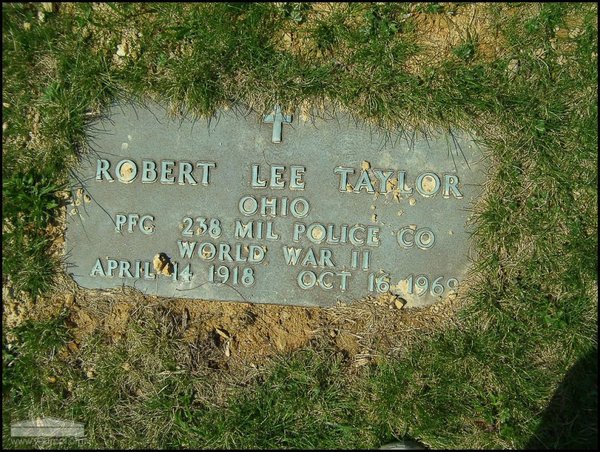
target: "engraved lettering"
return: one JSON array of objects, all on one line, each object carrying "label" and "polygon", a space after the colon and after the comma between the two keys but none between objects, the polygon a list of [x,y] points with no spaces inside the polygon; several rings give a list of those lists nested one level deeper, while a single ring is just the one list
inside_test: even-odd
[{"label": "engraved lettering", "polygon": [[425,250],[430,248],[434,245],[435,241],[435,237],[431,229],[427,228],[422,228],[416,231],[415,238],[415,244],[421,249]]},{"label": "engraved lettering", "polygon": [[369,269],[370,261],[370,251],[368,250],[364,250],[363,253],[362,266],[362,270],[365,271]]},{"label": "engraved lettering", "polygon": [[320,252],[320,258],[319,262],[321,266],[326,267],[324,266],[334,267],[335,265],[332,260],[332,250],[328,249],[321,249]]},{"label": "engraved lettering", "polygon": [[277,240],[279,239],[279,235],[274,232],[273,228],[273,224],[271,221],[267,221],[266,224],[266,230],[265,239],[268,240]]},{"label": "engraved lettering", "polygon": [[[263,216],[272,215],[270,216],[275,216],[277,212],[277,198],[270,198],[265,197],[261,198],[261,215]],[[269,211],[268,215],[267,213],[267,208]]]},{"label": "engraved lettering", "polygon": [[96,180],[100,181],[104,179],[110,182],[114,181],[108,170],[110,169],[110,163],[108,160],[102,159],[98,159],[97,161]]},{"label": "engraved lettering", "polygon": [[260,220],[254,221],[250,221],[244,225],[240,220],[236,220],[235,225],[234,234],[235,238],[250,238],[272,240],[278,240],[279,236],[275,231],[273,222],[269,221],[264,222]]},{"label": "engraved lettering", "polygon": [[378,234],[380,230],[379,227],[375,226],[368,226],[367,228],[366,245],[369,246],[379,246],[380,243],[379,240]]},{"label": "engraved lettering", "polygon": [[333,273],[331,272],[324,272],[319,276],[318,280],[318,284],[324,289],[328,290],[333,289],[333,284],[329,283],[326,283],[324,279],[326,275],[327,276],[332,276],[333,278]]},{"label": "engraved lettering", "polygon": [[356,235],[357,231],[361,231],[364,232],[365,230],[364,226],[360,225],[356,225],[352,227],[351,226],[349,233],[350,242],[355,246],[364,244],[364,239],[358,239]]},{"label": "engraved lettering", "polygon": [[435,173],[427,172],[422,174],[417,178],[416,185],[417,192],[419,192],[422,196],[426,197],[430,197],[435,195],[439,190],[441,185],[439,177]]},{"label": "engraved lettering", "polygon": [[309,205],[308,201],[303,198],[295,198],[290,205],[290,211],[292,215],[296,218],[302,218],[307,216],[309,212]]},{"label": "engraved lettering", "polygon": [[347,243],[348,231],[348,226],[347,224],[343,224],[340,229],[341,229],[340,234],[340,243]]},{"label": "engraved lettering", "polygon": [[[238,208],[241,213],[246,216],[250,216],[256,214],[260,210],[261,216],[278,216],[276,215],[286,216],[288,208],[288,198],[284,197],[282,198],[262,196],[259,201],[250,195],[241,198],[238,204]],[[307,200],[303,198],[294,198],[289,204],[289,212],[296,218],[302,218],[308,215],[310,210],[310,206]]]},{"label": "engraved lettering", "polygon": [[160,182],[164,184],[175,184],[175,177],[171,176],[174,169],[175,162],[171,160],[162,160],[161,163],[161,177]]},{"label": "engraved lettering", "polygon": [[313,248],[309,248],[306,252],[303,260],[302,261],[302,266],[306,266],[310,265],[314,267],[318,266],[317,265],[317,262],[312,249]]},{"label": "engraved lettering", "polygon": [[140,222],[140,228],[141,232],[147,235],[151,235],[154,232],[155,228],[155,224],[153,223],[146,225],[146,221],[148,220],[153,222],[154,221],[154,217],[150,215],[145,215],[141,217]]},{"label": "engraved lettering", "polygon": [[459,199],[463,198],[463,194],[459,191],[458,186],[459,180],[458,176],[450,174],[444,174],[444,181],[443,198],[450,198],[450,190],[454,196]]},{"label": "engraved lettering", "polygon": [[[318,250],[318,257],[314,250],[310,247],[305,250],[301,248],[290,247],[288,246],[283,246],[284,259],[287,265],[294,266],[300,262],[300,266],[327,267],[335,267],[332,257],[333,252],[329,249],[322,249]],[[300,258],[304,252],[303,259]]]},{"label": "engraved lettering", "polygon": [[328,224],[326,228],[322,223],[313,223],[308,226],[302,223],[294,223],[293,228],[293,241],[298,242],[304,234],[307,239],[316,244],[324,242],[330,244],[343,244],[349,241],[354,245],[365,245],[375,247],[380,245],[379,237],[380,227],[375,225],[365,225],[357,224],[351,227],[348,225],[344,224],[339,227],[339,236],[335,236],[336,228],[335,224]]},{"label": "engraved lettering", "polygon": [[203,169],[201,184],[205,185],[205,186],[209,185],[210,181],[210,169],[212,168],[216,168],[216,163],[214,162],[197,162],[196,166]]},{"label": "engraved lettering", "polygon": [[237,262],[245,262],[248,260],[246,256],[245,257],[242,251],[242,244],[237,243],[235,246],[235,250],[234,259]]},{"label": "engraved lettering", "polygon": [[[193,175],[194,166],[191,162],[187,161],[162,160],[160,167],[160,184],[174,184],[177,178],[177,183],[181,185],[196,185],[199,183]],[[119,182],[127,184],[133,182],[136,178],[138,174],[138,166],[133,160],[127,159],[123,159],[118,162],[115,168],[116,177]],[[142,159],[141,164],[141,183],[154,183],[158,178],[157,164],[152,160]],[[111,182],[114,180],[110,173],[110,162],[105,159],[98,159],[97,163],[95,179],[99,181],[105,180]],[[210,169],[216,167],[216,163],[212,162],[197,162],[196,166],[203,169],[201,183],[204,185],[209,185],[210,179]]]},{"label": "engraved lettering", "polygon": [[191,174],[194,168],[191,162],[183,161],[180,164],[180,170],[178,179],[178,183],[183,186],[186,182],[191,185],[197,185],[197,181],[193,178],[192,174]]},{"label": "engraved lettering", "polygon": [[326,239],[326,228],[322,225],[318,223],[313,223],[308,227],[307,234],[307,238],[314,243],[318,244],[322,242]]},{"label": "engraved lettering", "polygon": [[385,194],[388,193],[387,184],[387,182],[393,173],[393,171],[389,170],[387,170],[373,169],[373,172],[377,178],[379,182],[379,193]]},{"label": "engraved lettering", "polygon": [[179,240],[177,241],[179,252],[180,250],[180,257],[185,258],[191,258],[197,243],[195,242],[183,241]]},{"label": "engraved lettering", "polygon": [[258,164],[253,164],[252,167],[252,173],[251,186],[254,188],[262,188],[266,187],[267,183],[266,180],[263,180],[259,178],[260,165]]},{"label": "engraved lettering", "polygon": [[158,176],[156,169],[156,162],[149,160],[142,160],[142,177],[141,179],[142,183],[151,183],[155,182]]},{"label": "engraved lettering", "polygon": [[291,172],[290,189],[293,190],[304,190],[305,186],[305,183],[303,179],[303,175],[305,174],[306,170],[305,166],[300,166],[292,165],[290,168]]},{"label": "engraved lettering", "polygon": [[355,170],[353,168],[343,167],[342,168],[341,166],[334,169],[334,173],[340,175],[339,184],[338,188],[340,192],[345,192],[347,191],[348,181],[348,174],[354,174]]},{"label": "engraved lettering", "polygon": [[300,239],[300,234],[306,232],[306,227],[307,226],[302,223],[294,223],[293,228],[294,228],[293,233],[293,241],[297,243]]},{"label": "engraved lettering", "polygon": [[362,170],[358,180],[354,188],[354,193],[359,193],[361,189],[365,188],[367,193],[374,194],[375,190],[372,184],[368,171]]},{"label": "engraved lettering", "polygon": [[125,272],[127,272],[127,276],[131,278],[133,278],[133,276],[129,270],[130,266],[130,262],[126,261],[120,261],[119,266],[119,275],[120,279],[125,277]]},{"label": "engraved lettering", "polygon": [[431,248],[435,242],[435,236],[432,230],[428,228],[421,228],[417,229],[416,226],[406,226],[398,231],[397,236],[397,240],[398,244],[405,248],[412,248],[415,244],[419,248],[425,250]]},{"label": "engraved lettering", "polygon": [[137,260],[135,262],[135,278],[140,278],[141,274],[141,261]]},{"label": "engraved lettering", "polygon": [[299,259],[300,255],[302,251],[302,248],[298,248],[285,246],[283,248],[284,254],[284,258],[287,265],[296,265]]},{"label": "engraved lettering", "polygon": [[403,194],[409,195],[413,193],[413,189],[406,186],[405,178],[406,176],[406,172],[404,171],[398,171],[398,188],[400,193]]},{"label": "engraved lettering", "polygon": [[228,260],[227,261],[231,262],[234,260],[233,259],[229,253],[230,253],[231,247],[229,244],[227,244],[221,243],[223,244],[219,244],[219,252],[218,259],[222,261]]},{"label": "engraved lettering", "polygon": [[156,275],[151,271],[150,263],[151,264],[149,261],[145,261],[144,264],[143,272],[144,274],[144,279],[149,280],[154,280],[156,279]]},{"label": "engraved lettering", "polygon": [[198,253],[199,257],[206,260],[212,260],[216,255],[217,251],[216,246],[209,242],[204,242],[199,246]]},{"label": "engraved lettering", "polygon": [[102,259],[98,258],[90,274],[90,276],[94,277],[98,275],[102,276],[106,276],[105,275],[101,260]]},{"label": "engraved lettering", "polygon": [[115,168],[115,172],[118,180],[123,183],[131,183],[135,178],[137,174],[137,167],[135,163],[131,160],[126,159],[120,161]]},{"label": "engraved lettering", "polygon": [[[316,284],[317,280],[316,274],[308,270],[306,270],[299,273],[297,278],[297,282],[300,288],[305,289],[310,289]],[[306,277],[309,277],[307,282]]]},{"label": "engraved lettering", "polygon": [[238,205],[240,213],[246,216],[250,216],[254,214],[258,211],[258,203],[256,199],[252,196],[245,196],[240,199],[240,201]]},{"label": "engraved lettering", "polygon": [[266,253],[265,249],[261,246],[255,245],[250,245],[248,249],[248,262],[255,263],[259,263],[263,261],[265,257]]},{"label": "engraved lettering", "polygon": [[358,269],[359,267],[364,271],[369,270],[370,260],[370,250],[363,250],[362,257],[358,250],[354,249],[351,252],[351,267],[354,269]]},{"label": "engraved lettering", "polygon": [[342,192],[360,193],[362,191],[369,194],[379,193],[386,194],[389,192],[389,187],[396,185],[389,185],[390,180],[395,180],[397,183],[397,193],[404,195],[411,195],[414,189],[421,195],[425,197],[435,196],[441,190],[443,198],[449,198],[450,194],[459,199],[464,197],[458,187],[459,179],[457,175],[449,174],[444,174],[443,181],[439,175],[433,172],[427,171],[418,175],[414,181],[414,188],[410,187],[407,183],[407,172],[403,170],[398,170],[397,175],[395,179],[391,179],[394,174],[394,170],[388,169],[362,169],[355,181],[355,186],[351,185],[348,175],[356,173],[354,169],[347,167],[339,166],[334,169],[334,173],[340,175],[338,190]]},{"label": "engraved lettering", "polygon": [[253,239],[253,221],[250,221],[245,224],[240,221],[241,220],[236,220],[235,223],[234,238],[248,238]]},{"label": "engraved lettering", "polygon": [[337,275],[341,277],[340,289],[344,292],[347,288],[347,280],[351,273],[347,271],[342,271],[337,273]]},{"label": "engraved lettering", "polygon": [[113,276],[113,271],[117,269],[118,265],[118,261],[114,259],[107,259],[107,269],[106,276],[111,277]]},{"label": "engraved lettering", "polygon": [[127,219],[127,215],[117,214],[115,218],[115,230],[120,233],[122,226],[126,223]]},{"label": "engraved lettering", "polygon": [[326,235],[327,239],[327,243],[334,244],[339,243],[340,241],[340,237],[335,237],[334,233],[335,225],[333,224],[328,224],[327,227],[327,231]]},{"label": "engraved lettering", "polygon": [[[414,244],[414,233],[412,228],[408,227],[404,227],[398,232],[397,236],[397,240],[400,245],[406,248],[411,248]],[[407,237],[406,239],[406,234],[410,234],[408,239]]]},{"label": "engraved lettering", "polygon": [[270,188],[275,189],[282,189],[286,186],[282,178],[283,171],[285,170],[285,166],[275,165],[271,165],[271,171]]},{"label": "engraved lettering", "polygon": [[[329,290],[333,287],[336,287],[332,279],[339,276],[339,290],[345,291],[348,287],[348,277],[352,274],[347,271],[342,271],[334,273],[330,271],[325,271],[318,274],[310,270],[303,270],[298,273],[297,279],[297,283],[300,288],[306,290],[317,286],[325,290]],[[325,278],[330,278],[329,281],[325,281]]]},{"label": "engraved lettering", "polygon": [[359,264],[359,255],[358,250],[353,249],[351,252],[351,267],[355,269],[358,268]]},{"label": "engraved lettering", "polygon": [[134,228],[137,224],[139,230],[146,235],[151,235],[154,231],[155,227],[154,223],[146,223],[147,221],[151,222],[154,221],[154,217],[151,215],[145,215],[141,216],[141,218],[139,214],[115,214],[115,231],[121,233],[124,225],[127,224],[127,230],[130,234],[134,232]]},{"label": "engraved lettering", "polygon": [[[271,165],[269,175],[270,177],[268,182],[260,177],[260,164],[251,164],[251,188],[266,188],[267,186],[272,189],[282,189],[286,187],[287,179],[286,165]],[[304,190],[305,185],[304,183],[303,176],[306,170],[305,166],[291,165],[289,173],[289,177],[290,189],[295,190]]]},{"label": "engraved lettering", "polygon": [[133,232],[133,227],[137,224],[139,217],[139,215],[137,214],[129,214],[128,217],[128,232],[131,233]]}]

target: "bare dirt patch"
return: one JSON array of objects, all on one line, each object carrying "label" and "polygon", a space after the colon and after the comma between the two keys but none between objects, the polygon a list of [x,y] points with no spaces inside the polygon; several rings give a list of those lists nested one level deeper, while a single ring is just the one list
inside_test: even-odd
[{"label": "bare dirt patch", "polygon": [[[409,58],[402,66],[411,73],[420,73],[423,68],[437,65],[441,62],[453,57],[452,52],[454,48],[468,41],[473,41],[478,57],[483,61],[491,61],[497,58],[506,46],[497,24],[492,8],[489,4],[473,3],[469,4],[447,3],[440,3],[441,12],[428,12],[423,4],[414,4],[407,13],[396,19],[411,26],[390,39],[414,40],[420,50],[417,55]],[[350,10],[347,4],[325,3],[314,3],[311,9],[306,12],[306,21],[301,24],[290,23],[290,27],[282,29],[276,41],[281,49],[302,57],[311,59],[330,58],[328,51],[319,48],[312,31],[316,24],[327,23],[331,16],[342,14],[348,18],[345,26],[353,28],[367,27],[365,12],[371,5],[358,6]],[[499,5],[503,15],[510,17],[522,9]],[[354,51],[349,48],[338,48],[342,43],[336,43],[336,55],[346,55]]]},{"label": "bare dirt patch", "polygon": [[[405,67],[411,73],[418,73],[425,67],[438,65],[442,61],[451,58],[453,49],[466,42],[472,41],[475,46],[475,51],[483,61],[492,61],[500,55],[501,49],[507,48],[498,29],[494,25],[494,21],[490,9],[490,5],[473,3],[448,8],[446,12],[436,14],[420,12],[414,7],[411,18],[415,26],[414,36],[418,37],[417,42],[422,51],[407,61]],[[510,14],[511,8],[504,8],[506,14]]]},{"label": "bare dirt patch", "polygon": [[375,298],[367,298],[351,304],[327,308],[288,306],[182,299],[168,299],[144,295],[132,289],[94,290],[80,289],[65,276],[60,282],[63,290],[33,302],[11,297],[5,303],[5,319],[9,327],[16,326],[26,319],[42,320],[51,318],[61,313],[66,314],[67,324],[74,339],[69,349],[77,350],[95,334],[114,344],[124,339],[128,330],[143,316],[158,317],[163,324],[175,325],[173,339],[203,350],[208,350],[212,367],[235,371],[263,364],[272,357],[319,344],[327,344],[338,351],[356,368],[376,361],[385,355],[401,353],[408,344],[452,324],[457,310],[464,305],[464,300],[451,296],[431,306],[417,309],[405,309],[397,297],[388,294]]}]

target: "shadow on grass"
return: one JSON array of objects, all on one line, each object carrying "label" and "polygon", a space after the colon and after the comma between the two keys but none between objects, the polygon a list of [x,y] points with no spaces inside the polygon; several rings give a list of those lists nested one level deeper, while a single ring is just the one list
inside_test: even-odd
[{"label": "shadow on grass", "polygon": [[598,352],[596,346],[591,351],[584,355],[570,370],[554,395],[548,407],[544,413],[542,423],[525,448],[530,449],[597,449],[598,442],[597,411],[597,368]]}]

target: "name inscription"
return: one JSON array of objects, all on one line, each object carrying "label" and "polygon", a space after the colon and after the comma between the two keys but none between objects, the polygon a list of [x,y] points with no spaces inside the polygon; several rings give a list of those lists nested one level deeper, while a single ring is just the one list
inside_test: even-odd
[{"label": "name inscription", "polygon": [[132,107],[113,108],[108,116],[113,120],[95,140],[97,145],[74,177],[74,204],[70,210],[67,236],[69,273],[84,287],[105,288],[128,284],[147,293],[176,297],[324,306],[389,292],[404,298],[412,306],[428,304],[458,289],[468,267],[467,213],[482,183],[482,171],[475,171],[480,152],[473,142],[462,137],[458,148],[440,148],[441,139],[427,138],[428,151],[417,145],[378,146],[366,130],[325,121],[317,127],[303,122],[286,131],[286,140],[273,145],[267,129],[249,121],[224,114],[215,125],[202,129],[190,121],[157,120],[165,116],[158,106],[136,110]]}]

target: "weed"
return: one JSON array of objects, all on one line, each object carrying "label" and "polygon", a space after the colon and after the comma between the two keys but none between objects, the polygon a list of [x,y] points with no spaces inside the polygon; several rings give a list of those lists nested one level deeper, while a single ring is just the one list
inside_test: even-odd
[{"label": "weed", "polygon": [[293,21],[297,24],[303,24],[306,20],[306,14],[311,8],[310,4],[305,3],[285,2],[282,7],[283,17],[289,19]]},{"label": "weed", "polygon": [[56,266],[55,258],[48,253],[48,238],[46,234],[47,227],[56,215],[59,205],[57,194],[64,186],[58,184],[47,176],[32,170],[25,173],[16,173],[3,182],[3,234],[2,239],[4,252],[2,260],[5,278],[10,274],[13,287],[17,290],[23,290],[33,295],[38,295],[50,288]]},{"label": "weed", "polygon": [[15,228],[23,228],[27,231],[44,230],[55,215],[59,202],[56,193],[64,188],[64,185],[57,184],[47,176],[33,171],[25,173],[16,173],[3,182],[3,213],[5,218],[9,219]]}]

